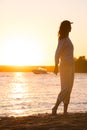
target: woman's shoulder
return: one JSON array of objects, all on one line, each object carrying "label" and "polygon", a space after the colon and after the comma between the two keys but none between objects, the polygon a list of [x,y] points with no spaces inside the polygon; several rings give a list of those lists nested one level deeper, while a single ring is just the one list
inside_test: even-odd
[{"label": "woman's shoulder", "polygon": [[61,39],[59,39],[59,42],[64,42],[65,40],[65,38]]},{"label": "woman's shoulder", "polygon": [[66,45],[67,41],[66,38],[62,38],[64,39],[59,40],[58,44],[60,45],[58,46],[64,47],[62,48],[66,47],[67,43]]},{"label": "woman's shoulder", "polygon": [[72,43],[69,37],[65,38],[64,39],[64,43],[67,44],[72,44]]},{"label": "woman's shoulder", "polygon": [[68,38],[64,38],[60,40],[59,41],[60,44],[64,44],[68,42]]}]

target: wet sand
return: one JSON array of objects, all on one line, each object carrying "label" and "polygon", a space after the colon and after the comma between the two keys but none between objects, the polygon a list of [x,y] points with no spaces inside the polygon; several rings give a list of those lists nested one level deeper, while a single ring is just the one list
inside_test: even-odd
[{"label": "wet sand", "polygon": [[29,116],[23,117],[0,117],[0,130],[87,130],[87,113],[69,113],[69,114],[65,116],[61,114],[56,115],[58,116],[53,116],[50,114],[41,114]]}]

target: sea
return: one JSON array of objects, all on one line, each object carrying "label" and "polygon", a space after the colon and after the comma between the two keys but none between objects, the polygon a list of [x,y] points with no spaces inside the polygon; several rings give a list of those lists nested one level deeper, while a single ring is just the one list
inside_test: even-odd
[{"label": "sea", "polygon": [[[35,74],[32,72],[0,72],[0,117],[8,117],[15,116],[13,117],[23,116],[27,116],[35,114],[47,113],[51,113],[52,108],[54,105],[61,88],[60,85],[60,78],[59,73],[56,77],[56,75],[52,73],[42,74]],[[72,113],[81,112],[87,112],[87,73],[75,73],[74,83],[73,88],[71,95],[71,98],[68,110],[68,112]],[[60,113],[64,112],[63,111],[63,104],[61,103],[59,107],[57,112]]]}]

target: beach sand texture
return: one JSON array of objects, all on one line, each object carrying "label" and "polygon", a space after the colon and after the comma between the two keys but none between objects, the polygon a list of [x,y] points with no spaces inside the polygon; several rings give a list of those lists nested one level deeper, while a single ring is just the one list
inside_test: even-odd
[{"label": "beach sand texture", "polygon": [[58,116],[52,116],[51,114],[45,113],[47,114],[30,115],[32,116],[22,117],[1,117],[0,120],[0,130],[87,130],[87,113],[71,113],[65,116],[61,114],[56,115]]}]

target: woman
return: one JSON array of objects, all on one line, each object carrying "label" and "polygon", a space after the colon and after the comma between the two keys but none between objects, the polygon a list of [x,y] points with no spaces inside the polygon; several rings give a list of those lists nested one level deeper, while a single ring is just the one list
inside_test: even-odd
[{"label": "woman", "polygon": [[71,25],[72,23],[70,21],[67,20],[63,21],[60,25],[60,26],[58,34],[58,45],[55,55],[55,64],[54,73],[56,74],[58,73],[58,69],[59,59],[60,61],[60,72],[61,88],[61,92],[59,94],[56,102],[55,105],[52,110],[52,115],[58,114],[57,113],[57,109],[60,103],[63,102],[64,106],[64,114],[67,114],[68,105],[70,100],[70,96],[72,89],[74,77],[74,65],[73,50],[73,45],[70,39],[69,38],[69,33],[71,30]]}]

